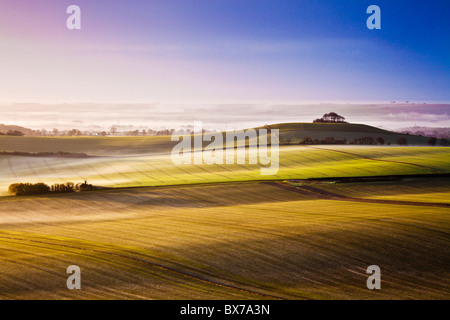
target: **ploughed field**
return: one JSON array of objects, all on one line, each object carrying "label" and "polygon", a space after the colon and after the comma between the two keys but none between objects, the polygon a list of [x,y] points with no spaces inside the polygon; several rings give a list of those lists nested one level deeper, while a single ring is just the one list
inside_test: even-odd
[{"label": "ploughed field", "polygon": [[[450,262],[448,252],[450,241],[450,209],[445,207],[421,206],[329,200],[320,199],[296,192],[297,188],[268,182],[247,182],[202,185],[132,188],[57,195],[0,198],[0,299],[272,299],[448,299],[450,291]],[[413,195],[416,202],[428,202],[430,194],[440,194],[432,202],[442,202],[450,196],[450,183],[445,179],[410,179],[407,185],[397,184],[388,194],[405,198]],[[376,264],[382,269],[382,290],[366,289],[367,267]],[[66,285],[66,267],[77,264],[81,269],[81,290],[67,290]],[[385,193],[386,185],[373,183],[366,186],[367,194],[360,193],[355,196],[376,196]],[[346,193],[359,189],[360,183],[350,183],[333,191]],[[325,188],[341,187],[336,184]]]}]

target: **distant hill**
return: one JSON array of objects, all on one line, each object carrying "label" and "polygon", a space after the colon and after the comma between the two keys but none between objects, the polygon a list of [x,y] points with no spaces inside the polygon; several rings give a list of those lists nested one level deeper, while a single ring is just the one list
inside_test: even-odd
[{"label": "distant hill", "polygon": [[13,130],[19,131],[25,134],[26,135],[30,134],[32,131],[32,129],[27,128],[15,125],[10,125],[0,124],[0,132],[5,133],[5,134],[10,130],[15,131]]},{"label": "distant hill", "polygon": [[[29,153],[56,152],[83,153],[93,156],[124,155],[130,155],[171,152],[178,141],[171,141],[171,136],[111,137],[44,137],[28,136],[22,137],[0,136],[0,151],[7,152],[24,152]],[[397,133],[366,125],[360,124],[336,123],[283,123],[269,125],[270,129],[280,129],[280,145],[297,145],[307,137],[320,142],[332,138],[334,144],[340,140],[352,145],[356,140],[369,137],[374,140],[381,137],[386,144],[398,145],[398,138],[405,138],[409,146],[428,146],[429,137],[420,136]],[[203,147],[210,145],[212,141],[204,138]],[[3,126],[9,129],[19,129],[15,126]],[[264,129],[263,126],[254,129]],[[439,146],[439,142],[435,145]]]},{"label": "distant hill", "polygon": [[409,127],[396,130],[397,131],[401,133],[407,133],[416,135],[420,135],[432,137],[449,139],[450,137],[450,128],[428,127],[414,126],[416,127]]},{"label": "distant hill", "polygon": [[[336,140],[341,140],[346,141],[347,144],[354,143],[356,139],[371,137],[375,140],[378,138],[382,138],[386,144],[398,145],[398,138],[405,138],[408,145],[428,145],[429,137],[398,133],[362,124],[338,123],[282,123],[269,125],[270,129],[278,129],[280,132],[280,141],[284,144],[298,144],[306,138],[309,137],[313,140],[323,140],[330,137]],[[260,127],[256,129],[262,129],[265,127]]]},{"label": "distant hill", "polygon": [[278,129],[282,132],[289,131],[304,131],[339,132],[357,132],[378,133],[382,134],[393,133],[393,132],[371,126],[362,124],[338,123],[282,123],[280,124],[273,124],[269,126],[273,129]]}]

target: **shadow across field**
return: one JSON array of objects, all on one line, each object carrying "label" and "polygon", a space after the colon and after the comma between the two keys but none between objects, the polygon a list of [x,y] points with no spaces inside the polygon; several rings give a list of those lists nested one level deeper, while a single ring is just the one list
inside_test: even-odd
[{"label": "shadow across field", "polygon": [[388,200],[384,199],[375,199],[357,198],[343,195],[328,191],[322,190],[318,188],[311,186],[293,186],[285,184],[278,182],[267,182],[267,184],[275,186],[298,193],[305,196],[310,196],[319,199],[327,200],[348,201],[385,204],[403,205],[420,206],[435,207],[439,207],[450,208],[450,204],[446,203],[421,202],[415,201]]},{"label": "shadow across field", "polygon": [[[306,200],[313,200],[313,197],[301,196],[284,192],[267,184],[255,182],[248,183],[227,183],[181,186],[157,187],[139,187],[111,189],[101,190],[89,192],[81,192],[46,196],[20,197],[20,198],[35,201],[36,203],[49,201],[47,199],[52,199],[60,201],[77,201],[88,202],[92,205],[101,205],[103,202],[109,206],[120,205],[155,207],[173,207],[196,208],[215,207],[264,203],[269,202],[280,202]],[[19,198],[7,197],[0,199],[5,204],[11,201]],[[214,193],[214,197],[210,196]]]},{"label": "shadow across field", "polygon": [[[26,245],[38,251],[48,252],[39,258],[33,257],[22,261],[21,270],[26,268],[27,272],[19,274],[11,271],[16,277],[26,276],[22,281],[28,284],[28,289],[10,285],[14,280],[3,282],[11,296],[20,296],[41,290],[43,295],[65,290],[57,285],[65,279],[54,277],[46,283],[36,279],[42,276],[42,268],[57,275],[67,265],[76,262],[83,266],[84,282],[82,296],[97,296],[122,298],[138,291],[141,298],[159,298],[171,292],[178,293],[171,298],[186,298],[186,289],[194,295],[196,286],[205,287],[214,297],[227,296],[277,299],[388,299],[394,297],[398,299],[445,299],[450,289],[449,276],[449,264],[445,249],[448,244],[448,233],[422,227],[413,221],[408,221],[400,217],[389,219],[374,219],[379,215],[375,214],[357,218],[337,217],[325,221],[319,225],[305,225],[285,226],[282,230],[273,226],[235,225],[224,217],[222,222],[230,226],[217,225],[219,230],[235,233],[236,239],[215,238],[212,232],[210,241],[199,244],[186,243],[163,249],[171,255],[156,255],[136,247],[121,248],[103,244],[98,245],[73,239],[65,239],[49,237],[29,238],[16,235],[0,234],[0,240],[9,241],[20,247]],[[366,268],[373,264],[380,265],[382,272],[382,290],[372,291],[366,288]],[[308,215],[299,215],[299,219],[311,219]],[[181,236],[188,237],[190,232],[186,230]],[[173,237],[173,231],[168,230],[168,238]],[[198,292],[200,298],[209,296]],[[53,249],[57,255],[50,254]],[[29,283],[32,278],[35,282]]]},{"label": "shadow across field", "polygon": [[[446,299],[450,290],[449,260],[447,254],[450,239],[448,208],[330,200],[310,197],[265,183],[228,184],[107,190],[46,197],[12,197],[0,199],[0,250],[8,253],[0,257],[0,292],[11,298],[23,297],[72,298],[171,298],[214,299],[219,298],[354,299]],[[81,296],[75,296],[64,287],[66,278],[65,267],[73,264],[81,265],[85,279]],[[373,291],[366,288],[367,267],[374,264],[380,266],[382,273],[382,290]],[[430,188],[434,185],[431,179],[426,185]]]}]

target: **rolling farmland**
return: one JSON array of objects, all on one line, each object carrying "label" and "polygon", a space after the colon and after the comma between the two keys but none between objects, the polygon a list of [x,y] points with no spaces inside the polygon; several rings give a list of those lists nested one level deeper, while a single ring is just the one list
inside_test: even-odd
[{"label": "rolling farmland", "polygon": [[130,156],[98,157],[82,159],[8,156],[0,156],[0,165],[2,172],[0,179],[0,191],[4,196],[10,183],[25,182],[63,183],[70,181],[77,183],[86,180],[96,185],[108,187],[133,187],[167,185],[266,180],[301,179],[331,177],[443,173],[450,172],[450,149],[443,147],[388,147],[332,146],[320,147],[292,146],[280,146],[279,169],[277,175],[261,176],[259,164],[230,164],[174,165],[169,153],[140,156]]},{"label": "rolling farmland", "polygon": [[[174,144],[166,137],[66,138],[1,137],[6,151],[37,152],[81,152],[93,156],[84,158],[0,155],[0,299],[447,299],[450,293],[448,248],[450,244],[450,185],[445,175],[450,172],[450,148],[414,146],[306,146],[292,145],[280,146],[277,175],[262,176],[260,164],[174,164],[169,153]],[[94,191],[19,197],[8,196],[7,189],[11,183],[24,182],[64,183],[70,181],[77,183],[85,181],[108,189]],[[82,269],[82,290],[71,291],[66,288],[66,267],[77,264]],[[370,177],[375,176],[402,177],[391,181],[339,183],[315,180],[320,178]],[[374,263],[382,268],[382,290],[368,290],[366,268]],[[255,149],[246,148],[246,157]]]},{"label": "rolling farmland", "polygon": [[[0,136],[0,151],[35,152],[56,152],[61,151],[77,153],[84,153],[95,156],[108,156],[141,155],[167,153],[171,151],[173,147],[177,142],[171,141],[171,136],[153,136],[139,137],[135,136],[89,137],[54,137],[50,136],[42,137],[24,136],[26,137]],[[302,123],[285,123],[270,125],[270,128],[279,130],[280,139],[290,138],[294,145],[306,137],[310,137],[314,139],[323,139],[330,136],[339,139],[347,139],[349,143],[354,139],[369,136],[373,138],[382,137],[386,143],[396,144],[396,140],[400,137],[406,138],[410,146],[428,146],[428,137],[401,134],[366,125],[359,124],[335,123],[322,124]],[[265,127],[254,128],[258,133],[260,129],[265,129]],[[208,143],[204,143],[204,147]]]},{"label": "rolling farmland", "polygon": [[[103,299],[441,299],[448,298],[450,283],[448,252],[450,225],[448,208],[422,207],[320,200],[263,183],[252,182],[213,185],[145,188],[96,191],[92,193],[28,197],[5,197],[0,200],[0,246],[3,253],[0,259],[0,298]],[[82,290],[70,291],[65,288],[65,268],[72,264],[81,266],[83,281]],[[376,263],[382,268],[383,290],[367,291],[365,267]]]},{"label": "rolling farmland", "polygon": [[403,179],[399,181],[392,181],[355,183],[327,185],[325,184],[314,186],[321,190],[335,192],[341,195],[362,198],[372,199],[410,201],[416,201],[434,203],[443,203],[450,204],[449,189],[450,191],[450,182],[446,179],[422,179],[419,181],[412,179]]},{"label": "rolling farmland", "polygon": [[[450,300],[450,5],[450,1],[272,1],[64,1],[0,0],[0,300],[113,300],[110,306],[97,309],[100,317],[140,314],[147,318],[190,319],[242,318],[252,314],[255,320],[301,318],[312,311],[313,316],[367,315],[345,305],[322,308],[311,300],[414,300],[398,312],[419,314],[420,300]],[[19,308],[13,302],[10,314],[19,318],[37,317],[39,308]],[[142,312],[114,300],[144,300]],[[67,315],[42,305],[42,314]],[[367,309],[369,314],[393,315],[392,311]],[[72,313],[94,316],[91,311],[71,309]],[[433,308],[425,309],[426,314],[446,314]]]}]

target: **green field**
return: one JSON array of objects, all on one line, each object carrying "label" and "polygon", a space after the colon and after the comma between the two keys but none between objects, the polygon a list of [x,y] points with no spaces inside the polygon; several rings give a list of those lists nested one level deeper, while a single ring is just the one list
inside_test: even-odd
[{"label": "green field", "polygon": [[[0,298],[9,299],[230,299],[447,299],[450,291],[450,272],[448,254],[450,223],[449,208],[419,207],[404,205],[388,205],[314,199],[270,185],[255,182],[197,186],[144,188],[92,192],[85,194],[27,197],[5,197],[0,200],[0,249]],[[67,265],[79,265],[82,273],[82,290],[70,291],[65,288]],[[382,289],[374,291],[366,289],[366,268],[374,263],[382,269]],[[398,187],[397,193],[406,193],[411,189]]]},{"label": "green field", "polygon": [[450,182],[446,179],[421,179],[420,182],[414,179],[403,179],[399,181],[367,182],[360,183],[324,184],[314,186],[325,191],[335,192],[342,195],[361,198],[374,199],[398,200],[405,201],[415,201],[435,203],[446,203],[450,204],[449,189],[450,191]]},{"label": "green field", "polygon": [[0,156],[1,175],[0,180],[0,193],[5,195],[9,185],[18,182],[27,182],[64,183],[68,181],[76,183],[86,180],[96,185],[108,187],[132,187],[224,182],[267,180],[300,179],[328,177],[416,174],[445,173],[450,172],[450,148],[435,147],[329,146],[316,147],[294,146],[280,146],[279,169],[277,175],[261,176],[261,168],[258,164],[190,165],[174,165],[169,153],[140,156],[127,156],[101,157],[81,159],[8,156]]},{"label": "green field", "polygon": [[292,144],[297,144],[306,137],[310,137],[313,139],[324,139],[328,137],[333,137],[334,139],[341,140],[346,139],[348,143],[352,142],[355,138],[370,137],[374,139],[380,137],[384,139],[385,143],[397,144],[398,137],[405,137],[409,145],[426,146],[428,145],[429,138],[421,136],[400,134],[395,132],[385,130],[371,126],[361,124],[339,123],[283,123],[269,126],[273,129],[278,129],[280,133],[280,138],[285,140],[289,138]]},{"label": "green field", "polygon": [[[262,176],[260,164],[174,165],[170,155],[174,143],[167,137],[46,138],[0,136],[1,149],[8,152],[80,152],[95,156],[81,159],[6,155],[0,157],[0,299],[447,299],[450,295],[450,260],[448,256],[450,241],[450,182],[439,174],[450,173],[450,148],[415,146],[303,146],[295,145],[279,146],[279,171],[274,175]],[[40,196],[8,196],[7,189],[10,184],[20,182],[75,183],[84,181],[112,189]],[[300,179],[350,177],[391,176],[426,175],[391,181],[340,183],[322,183]],[[82,290],[71,291],[66,288],[66,267],[77,264],[82,269]],[[379,265],[382,271],[382,290],[366,289],[367,266]],[[315,194],[301,188],[302,184],[314,186]],[[292,125],[286,124],[280,131],[289,134]],[[286,180],[298,180],[298,188],[288,184]],[[335,194],[328,200],[321,192]],[[256,151],[247,147],[245,155]]]},{"label": "green field", "polygon": [[0,136],[0,151],[19,152],[57,152],[62,151],[76,153],[85,153],[96,156],[107,155],[143,154],[150,153],[169,152],[176,143],[170,141],[170,137],[164,136],[136,137],[33,137],[27,136],[23,137],[5,136]]}]

